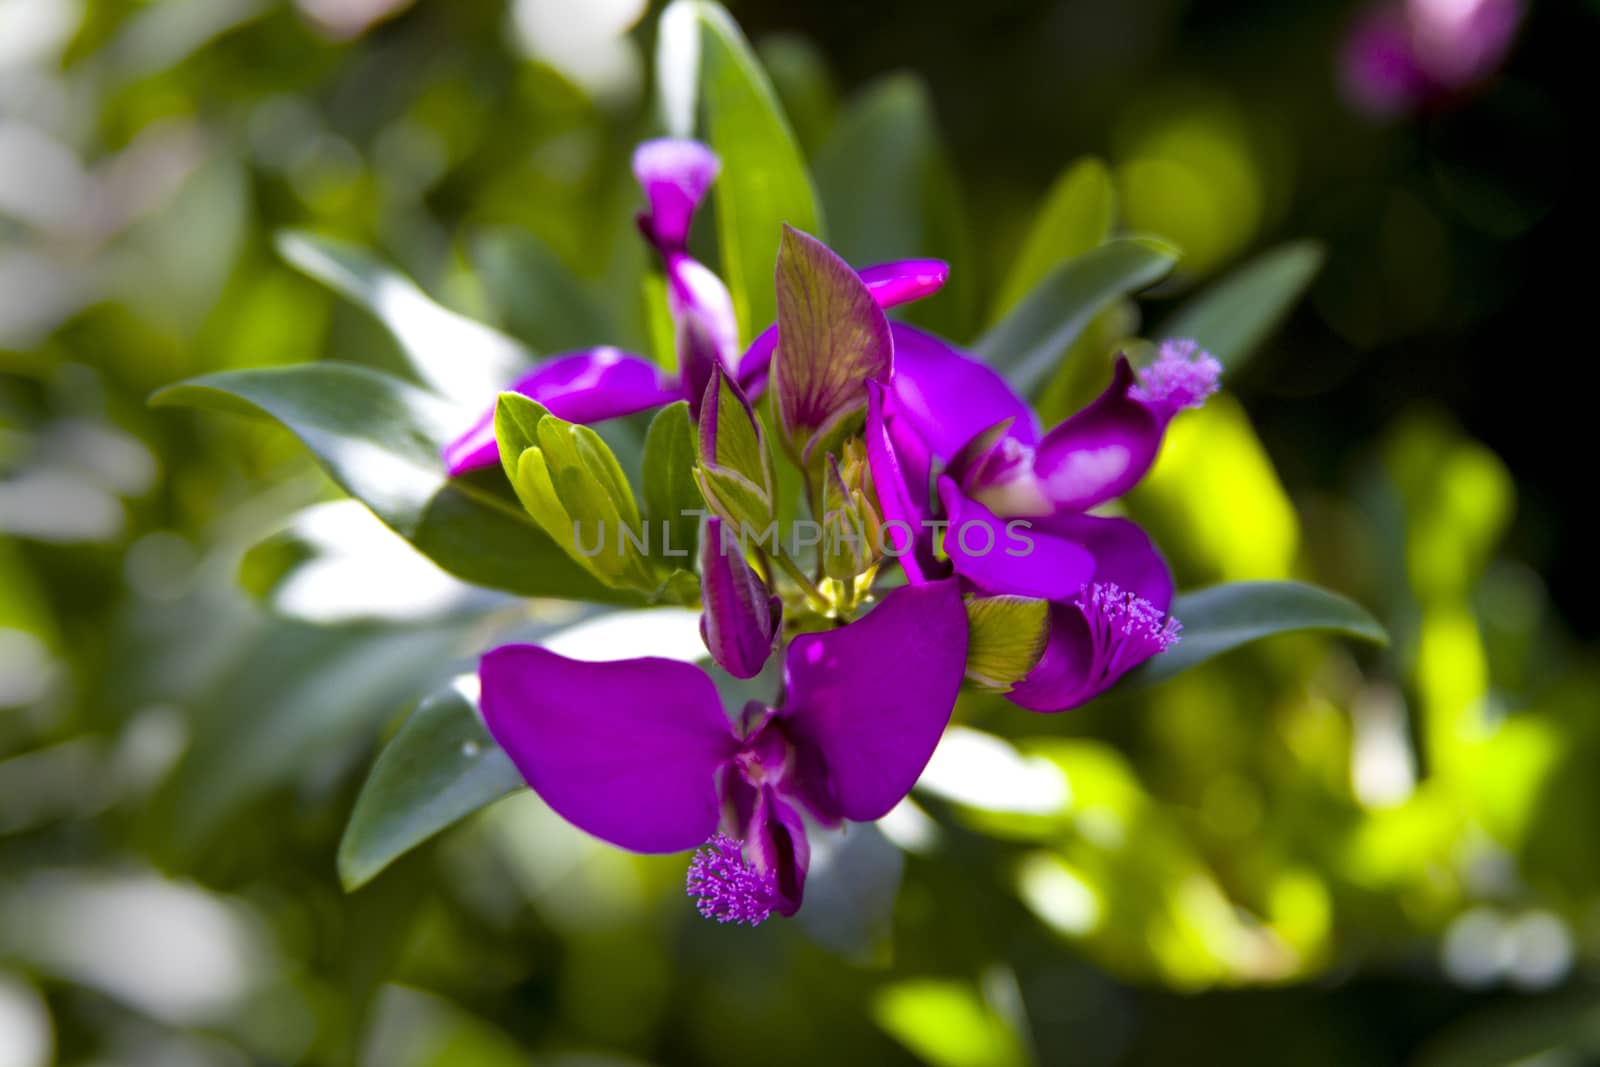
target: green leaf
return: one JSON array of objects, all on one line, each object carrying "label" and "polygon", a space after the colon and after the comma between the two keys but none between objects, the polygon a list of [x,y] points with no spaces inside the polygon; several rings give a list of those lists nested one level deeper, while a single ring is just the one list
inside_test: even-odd
[{"label": "green leaf", "polygon": [[[969,260],[969,243],[956,180],[939,137],[930,97],[922,79],[908,73],[883,78],[863,90],[847,109],[815,161],[816,180],[829,224],[830,245],[856,267],[916,256],[936,257],[962,265]],[[937,298],[908,306],[905,316],[946,336],[966,336],[971,308],[970,274],[958,270]]]},{"label": "green leaf", "polygon": [[1052,374],[1060,358],[1099,312],[1113,302],[1158,281],[1170,271],[1178,259],[1172,248],[1149,238],[1126,238],[1110,241],[1077,258],[1055,267],[1014,309],[980,338],[974,348],[977,355],[1000,371],[1015,390],[1026,396],[1032,396]]},{"label": "green leaf", "polygon": [[654,539],[666,532],[667,542],[653,545],[662,556],[669,545],[674,553],[684,551],[691,559],[696,551],[699,521],[694,512],[704,509],[704,503],[694,479],[695,447],[686,401],[679,401],[663,409],[651,422],[646,438],[643,466],[643,490],[647,527]]},{"label": "green leaf", "polygon": [[812,185],[794,136],[771,85],[734,20],[722,6],[702,0],[678,0],[663,13],[658,46],[658,79],[670,130],[687,136],[697,100],[706,124],[706,140],[722,161],[721,174],[713,187],[717,213],[722,274],[729,286],[742,336],[748,338],[774,320],[776,307],[771,280],[783,223],[814,233],[821,233],[821,219]]},{"label": "green leaf", "polygon": [[537,428],[541,420],[549,415],[548,410],[527,396],[512,392],[502,392],[497,397],[494,421],[495,435],[502,468],[509,481],[516,486],[518,462],[524,451],[537,445]]},{"label": "green leaf", "polygon": [[1019,596],[968,597],[966,604],[969,626],[966,678],[981,686],[1000,692],[1007,692],[1033,669],[1044,651],[1049,631],[1049,606],[1047,601]]},{"label": "green leaf", "polygon": [[291,231],[278,234],[277,249],[289,263],[365,308],[390,331],[420,381],[446,397],[470,405],[481,405],[531,364],[532,354],[510,337],[435,303],[411,280],[385,266],[363,248],[304,232]]},{"label": "green leaf", "polygon": [[546,244],[527,231],[509,227],[481,233],[470,242],[470,254],[490,304],[509,333],[541,353],[558,353],[604,344],[621,344],[618,327],[609,314]]},{"label": "green leaf", "polygon": [[1158,335],[1164,338],[1192,338],[1219,360],[1225,371],[1231,373],[1243,366],[1267,337],[1284,320],[1318,273],[1325,257],[1322,247],[1314,241],[1299,241],[1267,251],[1184,304],[1164,324]]},{"label": "green leaf", "polygon": [[1056,178],[1046,197],[996,299],[993,312],[995,320],[1009,312],[1059,263],[1085,254],[1109,238],[1115,219],[1116,206],[1115,189],[1109,169],[1099,158],[1089,157],[1074,162]]},{"label": "green leaf", "polygon": [[1182,639],[1168,651],[1156,656],[1128,677],[1142,685],[1164,680],[1231,650],[1266,637],[1295,632],[1322,632],[1386,646],[1389,639],[1385,628],[1364,609],[1348,599],[1315,586],[1291,581],[1256,581],[1221,584],[1178,596],[1170,611],[1183,625]]},{"label": "green leaf", "polygon": [[702,465],[695,468],[696,483],[709,509],[728,523],[737,531],[748,529],[758,536],[774,521],[773,502],[765,491],[737,472]]},{"label": "green leaf", "polygon": [[488,736],[471,701],[461,691],[459,681],[425,699],[378,756],[361,790],[338,849],[338,871],[344,888],[351,892],[369,881],[397,858],[484,806],[524,786],[510,759]]},{"label": "green leaf", "polygon": [[447,479],[439,456],[441,447],[471,421],[471,413],[387,374],[354,365],[326,362],[277,368],[216,373],[175,385],[156,393],[151,403],[269,416],[285,426],[308,447],[334,480],[441,568],[467,581],[521,595],[615,602],[632,600],[610,590],[582,570],[514,503],[470,479]]},{"label": "green leaf", "polygon": [[773,356],[772,384],[778,403],[783,431],[794,455],[808,461],[813,444],[826,438],[846,417],[865,408],[867,380],[887,381],[892,365],[892,347],[887,319],[863,281],[850,266],[817,239],[785,225],[777,265],[778,322],[783,341]]},{"label": "green leaf", "polygon": [[1021,1067],[1031,1061],[1025,1044],[1009,1021],[973,987],[958,981],[922,977],[886,986],[875,996],[871,1012],[878,1025],[926,1063],[939,1067]]},{"label": "green leaf", "polygon": [[[536,424],[538,447],[523,451],[518,468],[518,493],[528,507],[530,495],[554,493],[554,501],[542,500],[529,509],[543,525],[553,518],[556,507],[565,515],[577,553],[573,558],[612,585],[653,593],[660,583],[642,552],[647,540],[632,489],[611,451],[592,429],[547,415]],[[564,533],[544,525],[553,537],[565,544]],[[585,540],[583,546],[575,546],[580,529]],[[542,459],[542,470],[534,469]],[[586,555],[587,548],[599,549]]]},{"label": "green leaf", "polygon": [[700,459],[710,465],[739,474],[770,494],[776,485],[772,454],[759,418],[749,401],[732,378],[719,374],[714,377],[718,384],[713,409],[702,412],[696,441]]}]

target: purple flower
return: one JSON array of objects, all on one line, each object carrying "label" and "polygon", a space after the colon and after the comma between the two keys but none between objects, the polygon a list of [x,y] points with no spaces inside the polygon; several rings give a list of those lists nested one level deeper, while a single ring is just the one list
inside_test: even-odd
[{"label": "purple flower", "polygon": [[[979,594],[1028,596],[1052,601],[1049,638],[1041,661],[1007,696],[1032,710],[1057,711],[1083,704],[1131,668],[1174,643],[1180,628],[1164,616],[1173,597],[1170,572],[1145,533],[1131,521],[1085,514],[1131,489],[1155,461],[1167,425],[1180,410],[1199,406],[1216,388],[1221,365],[1190,341],[1167,341],[1152,366],[1137,372],[1119,357],[1109,387],[1093,403],[1041,437],[1032,413],[995,372],[928,335],[911,333],[914,344],[904,344],[897,332],[896,364],[891,389],[869,386],[867,449],[888,541],[914,584],[952,571]],[[936,515],[948,523],[939,556],[928,520]]]},{"label": "purple flower", "polygon": [[955,580],[897,588],[866,616],[837,629],[795,636],[788,645],[783,696],[774,708],[753,701],[731,726],[710,677],[695,666],[652,657],[600,663],[573,661],[534,645],[506,645],[484,655],[480,668],[483,716],[488,729],[543,801],[574,825],[618,847],[651,854],[705,847],[691,861],[688,885],[703,914],[723,921],[760,922],[773,911],[790,916],[801,906],[810,852],[803,812],[823,827],[880,819],[911,790],[947,724],[964,675],[968,621]]},{"label": "purple flower", "polygon": [[1388,118],[1439,105],[1488,78],[1506,57],[1523,14],[1522,0],[1395,0],[1364,12],[1351,27],[1340,56],[1340,78],[1347,96],[1355,107],[1373,117]]},{"label": "purple flower", "polygon": [[[674,323],[681,375],[672,376],[645,358],[606,345],[553,357],[506,387],[542,403],[553,415],[571,422],[588,423],[624,416],[686,398],[696,414],[713,370],[720,367],[753,398],[765,385],[776,339],[776,325],[764,333],[741,356],[731,299],[721,279],[688,252],[687,242],[693,216],[718,172],[718,159],[706,146],[692,140],[658,139],[639,145],[632,164],[648,206],[637,218],[641,233],[660,257],[667,280],[667,296]],[[858,275],[879,307],[889,307],[930,295],[941,287],[949,274],[945,263],[931,260],[906,260],[865,268]],[[470,428],[442,451],[446,467],[451,475],[498,463],[492,403]]]}]

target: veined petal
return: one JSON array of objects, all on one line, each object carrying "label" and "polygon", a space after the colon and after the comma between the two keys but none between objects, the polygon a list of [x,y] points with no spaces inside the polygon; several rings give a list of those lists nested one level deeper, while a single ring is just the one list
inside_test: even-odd
[{"label": "veined petal", "polygon": [[867,616],[833,631],[800,635],[791,641],[786,662],[786,699],[780,723],[794,744],[798,793],[823,820],[872,821],[884,815],[908,793],[923,770],[947,724],[964,675],[967,641],[967,616],[955,579],[892,590]]},{"label": "veined petal", "polygon": [[938,493],[949,524],[944,540],[945,551],[958,574],[987,593],[1055,600],[1075,594],[1095,572],[1095,560],[1088,550],[1074,541],[1036,526],[1033,519],[1001,520],[979,502],[964,496],[948,476],[939,478]]},{"label": "veined petal", "polygon": [[997,372],[934,336],[898,322],[892,326],[895,348],[894,394],[902,410],[926,441],[935,456],[947,460],[976,435],[1005,419],[1012,419],[1010,435],[1023,445],[1033,445],[1038,439],[1038,422],[1030,406],[1010,388]]},{"label": "veined petal", "polygon": [[716,781],[718,771],[739,749],[709,676],[690,664],[653,658],[594,663],[568,659],[534,645],[506,645],[486,653],[480,664],[483,718],[490,733],[511,758],[526,781],[552,809],[579,828],[617,846],[641,852],[672,852],[693,849],[712,835],[720,817]]},{"label": "veined petal", "polygon": [[[881,308],[887,309],[931,295],[939,290],[948,279],[949,267],[943,261],[927,259],[897,260],[863,268],[858,273],[869,292]],[[765,387],[772,355],[778,344],[778,327],[775,323],[760,334],[739,361],[739,378],[742,387],[753,395]]]},{"label": "veined petal", "polygon": [[645,194],[649,209],[640,219],[649,237],[662,251],[683,248],[687,240],[694,212],[720,169],[719,159],[707,146],[689,139],[662,138],[641,143],[636,149],[633,158],[634,173]]},{"label": "veined petal", "polygon": [[[650,362],[612,347],[599,347],[547,360],[507,388],[541,403],[551,414],[570,422],[593,423],[670,403],[680,397],[679,387]],[[494,408],[492,404],[470,429],[444,448],[442,455],[448,472],[453,475],[499,462],[494,430]]]},{"label": "veined petal", "polygon": [[887,320],[856,272],[820,240],[786,226],[780,243],[777,264],[777,300],[780,343],[772,365],[779,411],[785,435],[804,453],[846,416],[866,406],[865,381],[888,382],[893,369],[893,346]]},{"label": "veined petal", "polygon": [[753,678],[758,674],[771,653],[775,631],[781,615],[781,603],[747,562],[736,537],[723,537],[723,522],[715,516],[708,518],[706,532],[701,542],[701,585],[704,608],[700,631],[714,661],[737,678]]},{"label": "veined petal", "polygon": [[1036,450],[1034,472],[1045,495],[1061,511],[1082,511],[1124,494],[1142,478],[1159,453],[1165,422],[1148,406],[1129,394],[1137,379],[1125,357],[1118,357],[1110,386],[1092,403],[1046,434]]}]

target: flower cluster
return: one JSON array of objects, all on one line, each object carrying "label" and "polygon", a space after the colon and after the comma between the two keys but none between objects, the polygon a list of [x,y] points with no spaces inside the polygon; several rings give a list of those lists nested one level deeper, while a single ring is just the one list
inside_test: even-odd
[{"label": "flower cluster", "polygon": [[[909,793],[938,744],[967,678],[999,690],[1020,707],[1051,713],[1082,704],[1179,638],[1170,572],[1146,534],[1130,520],[1092,513],[1132,487],[1154,463],[1168,422],[1215,391],[1221,367],[1191,342],[1169,341],[1143,370],[1118,357],[1107,389],[1081,412],[1043,433],[1032,410],[994,370],[933,335],[887,318],[884,309],[937,292],[949,273],[944,263],[911,259],[855,270],[814,237],[788,228],[776,235],[777,321],[743,350],[725,284],[688,250],[692,218],[719,170],[716,156],[695,141],[656,140],[639,147],[633,164],[648,205],[637,220],[664,273],[680,370],[670,377],[644,358],[601,347],[553,358],[510,386],[516,408],[491,409],[445,451],[452,474],[501,462],[541,523],[607,515],[638,525],[632,497],[583,424],[683,401],[693,430],[693,483],[705,505],[696,580],[709,659],[736,678],[760,677],[777,651],[782,670],[772,702],[752,701],[730,719],[707,670],[659,658],[579,663],[533,645],[504,645],[481,659],[482,709],[487,727],[535,791],[570,823],[616,846],[641,852],[694,852],[686,886],[706,918],[753,924],[801,907],[813,833],[882,817]],[[796,514],[802,502],[815,520],[814,556],[734,535]],[[992,627],[1029,628],[1022,658],[977,670],[968,661]],[[639,561],[599,575],[645,588],[655,573]],[[987,610],[1000,603],[1036,608],[1012,613]]]}]

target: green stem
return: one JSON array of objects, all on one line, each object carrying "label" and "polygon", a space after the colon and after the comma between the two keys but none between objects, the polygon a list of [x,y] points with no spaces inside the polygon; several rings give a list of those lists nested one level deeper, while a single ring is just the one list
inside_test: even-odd
[{"label": "green stem", "polygon": [[812,579],[805,574],[798,565],[785,554],[780,549],[772,554],[771,558],[804,592],[816,610],[826,611],[831,605]]}]

